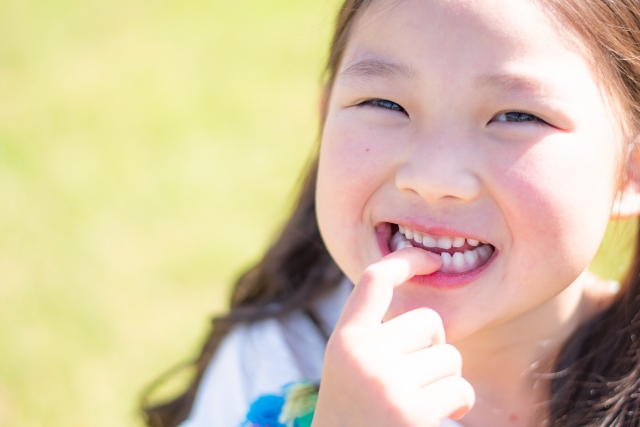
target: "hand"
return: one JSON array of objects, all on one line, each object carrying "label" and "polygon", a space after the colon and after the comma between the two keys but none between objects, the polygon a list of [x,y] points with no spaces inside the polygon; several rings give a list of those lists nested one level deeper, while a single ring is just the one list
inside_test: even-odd
[{"label": "hand", "polygon": [[319,395],[312,427],[375,427],[437,427],[443,418],[461,418],[474,403],[474,391],[470,384],[461,377],[461,356],[454,347],[446,344],[442,320],[435,311],[428,309],[415,309],[382,324],[382,320],[389,307],[394,289],[416,275],[430,274],[439,268],[440,262],[425,251],[417,248],[406,248],[389,255],[367,268],[349,298],[327,347]]}]

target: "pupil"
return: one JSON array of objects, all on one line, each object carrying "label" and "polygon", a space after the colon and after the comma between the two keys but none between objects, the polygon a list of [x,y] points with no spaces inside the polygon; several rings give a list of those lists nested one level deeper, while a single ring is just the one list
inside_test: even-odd
[{"label": "pupil", "polygon": [[506,113],[506,117],[507,121],[519,122],[534,121],[534,117],[530,115],[525,113],[517,112],[508,112],[510,113]]},{"label": "pupil", "polygon": [[374,103],[375,106],[380,106],[389,109],[397,111],[400,111],[400,106],[397,104],[390,101],[380,100],[375,100]]}]

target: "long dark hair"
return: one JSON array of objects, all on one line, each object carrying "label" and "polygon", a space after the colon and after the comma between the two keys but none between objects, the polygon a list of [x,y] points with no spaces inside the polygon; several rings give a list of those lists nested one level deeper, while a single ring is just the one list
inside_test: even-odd
[{"label": "long dark hair", "polygon": [[[213,319],[212,329],[195,363],[195,377],[185,392],[172,401],[154,406],[144,405],[148,425],[152,427],[175,427],[188,417],[197,390],[205,370],[222,339],[236,324],[257,321],[268,317],[285,315],[293,310],[305,310],[313,319],[312,304],[317,298],[337,285],[342,275],[330,256],[320,236],[315,211],[316,158],[310,165],[294,212],[271,247],[260,262],[241,276],[235,284],[229,314]],[[551,382],[547,424],[554,426],[640,426],[640,260],[636,258],[621,291],[610,308],[575,332],[559,354]],[[574,30],[591,49],[601,80],[626,114],[623,120],[625,138],[632,141],[640,132],[640,2],[636,0],[539,0],[541,5]],[[325,93],[328,97],[355,19],[374,0],[346,0],[339,12],[326,70]],[[637,241],[636,254],[640,252],[640,236]]]}]

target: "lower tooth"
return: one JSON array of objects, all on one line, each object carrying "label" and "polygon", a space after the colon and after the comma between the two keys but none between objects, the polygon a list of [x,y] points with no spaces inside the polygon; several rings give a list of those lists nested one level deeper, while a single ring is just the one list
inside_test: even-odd
[{"label": "lower tooth", "polygon": [[400,232],[396,232],[393,236],[390,242],[390,248],[392,252],[408,247],[413,247],[413,246]]},{"label": "lower tooth", "polygon": [[440,253],[442,261],[442,265],[444,268],[448,268],[451,264],[452,262],[452,257],[449,253],[445,252]]},{"label": "lower tooth", "polygon": [[460,269],[464,267],[465,261],[463,253],[459,252],[457,252],[453,254],[452,259],[452,263],[454,268]]},{"label": "lower tooth", "polygon": [[[478,267],[478,264],[482,264],[490,258],[493,253],[493,251],[489,245],[485,244],[474,249],[461,252],[456,252],[452,255],[447,252],[442,252],[440,255],[442,262],[441,271],[451,273],[460,273],[464,271],[468,271]],[[400,250],[409,247],[414,247],[408,237],[404,235],[399,231],[394,234],[390,241],[390,248],[392,252]],[[432,242],[428,241],[429,237],[425,235],[423,245]],[[435,238],[433,244],[425,246],[435,246]]]},{"label": "lower tooth", "polygon": [[404,241],[402,241],[398,244],[397,249],[398,250],[403,249],[407,247],[413,247],[410,242]]},{"label": "lower tooth", "polygon": [[395,234],[394,235],[390,242],[390,249],[393,251],[398,250],[398,245],[399,247],[400,242],[404,241],[404,237],[399,232]]},{"label": "lower tooth", "polygon": [[488,246],[485,245],[477,248],[476,250],[478,254],[480,259],[486,260],[490,257],[491,253],[491,248],[490,250]]},{"label": "lower tooth", "polygon": [[464,251],[464,257],[466,262],[468,266],[473,267],[475,267],[476,263],[478,259],[478,253],[474,250]]}]

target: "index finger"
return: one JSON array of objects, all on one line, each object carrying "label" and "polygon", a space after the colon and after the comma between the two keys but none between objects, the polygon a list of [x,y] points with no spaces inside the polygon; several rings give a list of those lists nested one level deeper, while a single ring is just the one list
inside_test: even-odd
[{"label": "index finger", "polygon": [[388,309],[392,299],[394,289],[416,275],[426,275],[434,272],[442,265],[440,256],[418,248],[405,248],[387,255],[381,260],[366,268],[345,305],[339,323],[359,324],[365,326],[372,326],[379,325]]}]

